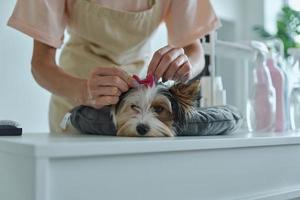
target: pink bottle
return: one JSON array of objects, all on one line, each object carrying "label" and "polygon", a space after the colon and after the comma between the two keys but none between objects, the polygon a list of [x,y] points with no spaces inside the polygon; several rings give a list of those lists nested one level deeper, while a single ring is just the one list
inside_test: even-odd
[{"label": "pink bottle", "polygon": [[260,61],[257,63],[257,67],[254,71],[254,76],[256,76],[254,82],[254,101],[255,123],[255,131],[258,132],[270,132],[274,130],[275,123],[276,103],[276,93],[272,83],[271,76],[268,67],[266,66],[266,62],[262,63]]},{"label": "pink bottle", "polygon": [[285,104],[284,99],[284,84],[285,80],[284,79],[284,75],[281,69],[278,67],[276,58],[272,52],[270,52],[267,59],[267,66],[270,72],[271,77],[273,85],[275,89],[276,95],[276,105],[275,124],[275,131],[277,132],[281,132],[285,130],[285,113],[284,108]]},{"label": "pink bottle", "polygon": [[264,43],[253,41],[251,43],[251,47],[256,51],[256,55],[255,60],[253,71],[253,82],[252,80],[253,85],[251,88],[251,94],[249,97],[247,104],[247,123],[249,131],[258,132],[269,132],[274,130],[275,122],[276,101],[276,97],[275,90],[273,86],[269,69],[266,64],[266,57],[268,53],[268,50]]}]

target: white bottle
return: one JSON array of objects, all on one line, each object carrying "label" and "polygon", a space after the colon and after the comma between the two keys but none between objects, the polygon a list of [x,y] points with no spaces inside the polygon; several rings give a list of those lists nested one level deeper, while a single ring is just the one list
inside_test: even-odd
[{"label": "white bottle", "polygon": [[226,90],[223,89],[223,86],[222,79],[219,75],[218,77],[215,77],[215,89],[214,104],[215,106],[226,105]]},{"label": "white bottle", "polygon": [[201,97],[202,95],[201,102],[201,107],[207,107],[212,106],[211,97],[212,97],[211,88],[211,77],[209,76],[204,76],[201,78],[201,82],[200,86],[201,90],[200,89],[201,93]]},{"label": "white bottle", "polygon": [[[217,106],[222,105],[226,105],[226,92],[223,88],[222,78],[219,76],[215,77],[215,88],[213,92],[212,89],[212,78],[209,76],[205,76],[201,78],[201,92],[202,96],[201,105],[202,107]],[[211,95],[215,94],[214,95],[214,96]]]}]

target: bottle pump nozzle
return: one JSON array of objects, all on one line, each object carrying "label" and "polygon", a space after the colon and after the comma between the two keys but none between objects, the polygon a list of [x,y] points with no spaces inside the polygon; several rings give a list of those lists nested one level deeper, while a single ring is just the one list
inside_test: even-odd
[{"label": "bottle pump nozzle", "polygon": [[250,45],[255,51],[256,49],[256,54],[254,58],[254,60],[255,60],[259,62],[264,62],[266,59],[266,57],[268,53],[269,52],[267,47],[264,43],[257,41],[251,41]]},{"label": "bottle pump nozzle", "polygon": [[298,48],[289,48],[288,51],[289,55],[291,55],[294,59],[295,57],[295,63],[298,59],[300,62],[300,49]]}]

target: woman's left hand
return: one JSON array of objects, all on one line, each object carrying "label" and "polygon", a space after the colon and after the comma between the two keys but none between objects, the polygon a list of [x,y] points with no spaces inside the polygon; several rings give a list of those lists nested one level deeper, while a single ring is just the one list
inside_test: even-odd
[{"label": "woman's left hand", "polygon": [[174,48],[169,46],[165,46],[155,52],[153,57],[149,65],[148,72],[148,74],[153,74],[158,81],[161,77],[163,81],[169,80],[173,80],[183,82],[185,82],[189,80],[191,76],[191,73],[192,67],[187,55],[185,53],[183,48]]}]

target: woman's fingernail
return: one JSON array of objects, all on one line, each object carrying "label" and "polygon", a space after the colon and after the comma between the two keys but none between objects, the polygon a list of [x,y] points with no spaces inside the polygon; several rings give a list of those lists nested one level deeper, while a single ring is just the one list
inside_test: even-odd
[{"label": "woman's fingernail", "polygon": [[140,84],[135,80],[132,81],[132,86],[134,87],[138,87]]}]

